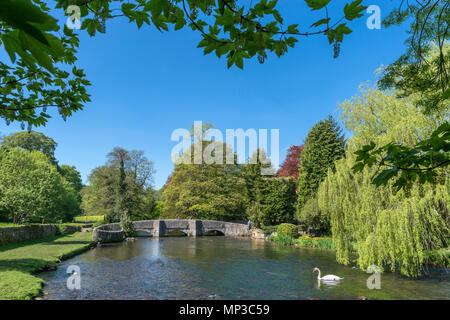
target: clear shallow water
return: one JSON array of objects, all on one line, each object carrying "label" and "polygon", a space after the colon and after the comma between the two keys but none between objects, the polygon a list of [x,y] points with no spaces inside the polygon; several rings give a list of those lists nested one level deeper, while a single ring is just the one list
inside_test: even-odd
[{"label": "clear shallow water", "polygon": [[[46,272],[39,275],[47,282],[44,290],[48,292],[45,299],[356,299],[360,296],[365,296],[371,299],[450,299],[450,275],[447,271],[417,280],[412,280],[399,275],[386,273],[381,275],[381,290],[369,290],[366,286],[366,280],[370,275],[351,268],[337,264],[332,251],[283,247],[259,240],[218,237],[206,237],[192,238],[140,238],[135,242],[111,244],[96,248],[64,262],[56,271]],[[81,270],[81,290],[69,291],[66,286],[68,275],[65,271],[69,265],[78,265]],[[336,285],[318,284],[317,273],[312,273],[313,267],[319,267],[323,274],[335,274],[346,278]]]}]

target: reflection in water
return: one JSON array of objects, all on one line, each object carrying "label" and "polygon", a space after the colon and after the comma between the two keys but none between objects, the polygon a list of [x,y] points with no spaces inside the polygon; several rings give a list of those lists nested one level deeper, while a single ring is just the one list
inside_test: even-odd
[{"label": "reflection in water", "polygon": [[[413,280],[394,274],[381,274],[381,290],[369,290],[366,286],[368,274],[336,263],[333,251],[281,247],[260,240],[241,238],[213,237],[185,238],[141,238],[136,241],[113,244],[103,246],[64,262],[58,270],[41,274],[47,283],[45,290],[49,292],[48,299],[355,299],[359,296],[365,296],[371,299],[450,299],[450,276],[446,273],[418,280]],[[67,265],[78,265],[81,270],[81,291],[71,291],[66,288]],[[335,274],[339,274],[346,279],[338,283],[320,283],[311,271],[316,266]]]}]

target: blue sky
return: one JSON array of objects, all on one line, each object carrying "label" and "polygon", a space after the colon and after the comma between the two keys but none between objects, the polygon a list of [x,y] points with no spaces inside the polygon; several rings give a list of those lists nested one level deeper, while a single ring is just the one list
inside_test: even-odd
[{"label": "blue sky", "polygon": [[[354,32],[345,38],[339,59],[333,59],[333,50],[324,36],[300,37],[296,47],[279,59],[271,54],[264,64],[259,64],[256,59],[246,63],[243,71],[234,67],[227,70],[225,58],[219,59],[213,54],[204,56],[201,49],[195,48],[201,36],[187,28],[180,31],[161,33],[152,27],[144,26],[141,30],[124,20],[108,21],[106,35],[100,34],[92,38],[81,30],[78,67],[84,68],[93,85],[88,89],[93,98],[83,111],[77,112],[65,122],[59,117],[51,118],[46,127],[34,128],[58,141],[56,156],[61,164],[76,165],[86,183],[90,171],[105,162],[107,153],[117,146],[132,149],[144,150],[147,157],[155,163],[155,188],[161,188],[174,167],[169,156],[176,143],[170,140],[171,132],[178,128],[189,128],[195,120],[208,121],[225,133],[225,129],[275,128],[280,130],[280,162],[284,159],[285,154],[290,145],[302,143],[308,131],[316,122],[330,114],[335,116],[338,103],[359,94],[358,87],[361,83],[375,80],[374,72],[380,65],[392,63],[404,50],[405,26],[371,31],[366,26],[367,13],[364,17],[350,24]],[[280,11],[287,24],[300,22],[300,27],[309,25],[321,17],[312,13],[297,0],[281,0]],[[374,0],[365,4],[379,4],[383,16],[389,12],[391,1]],[[4,135],[21,130],[18,124],[8,126],[1,122],[0,132]],[[66,21],[61,18],[60,25]]]}]

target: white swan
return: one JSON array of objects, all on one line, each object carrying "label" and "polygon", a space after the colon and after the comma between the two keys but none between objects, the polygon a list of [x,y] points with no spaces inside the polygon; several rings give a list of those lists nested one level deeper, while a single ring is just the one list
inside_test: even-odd
[{"label": "white swan", "polygon": [[339,277],[335,275],[327,275],[323,277],[321,277],[321,272],[319,268],[314,268],[313,271],[314,272],[318,271],[318,280],[329,281],[338,281],[344,279],[344,278]]}]

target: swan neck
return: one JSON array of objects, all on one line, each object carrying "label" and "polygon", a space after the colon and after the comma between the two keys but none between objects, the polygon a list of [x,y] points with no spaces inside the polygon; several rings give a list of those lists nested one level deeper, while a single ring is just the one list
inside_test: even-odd
[{"label": "swan neck", "polygon": [[318,270],[318,278],[320,281],[321,277],[321,273],[320,269],[316,269]]}]

